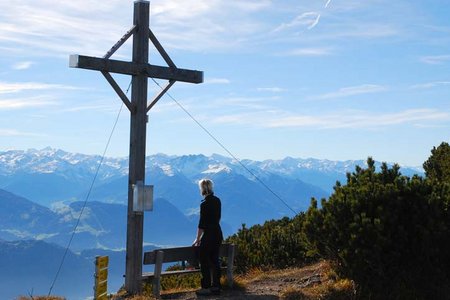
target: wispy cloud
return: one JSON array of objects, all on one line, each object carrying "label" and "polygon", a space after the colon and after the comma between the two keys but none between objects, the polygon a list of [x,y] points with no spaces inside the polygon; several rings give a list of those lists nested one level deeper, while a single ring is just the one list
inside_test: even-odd
[{"label": "wispy cloud", "polygon": [[[368,40],[383,39],[400,36],[401,38],[402,30],[395,24],[387,23],[383,23],[377,20],[367,19],[369,20],[348,19],[345,18],[341,19],[332,19],[328,21],[322,26],[321,30],[304,38],[309,42],[319,43],[322,45],[326,44],[330,45],[338,41],[348,41],[352,43],[356,40],[362,40],[360,41]],[[345,45],[340,44],[340,48]]]},{"label": "wispy cloud", "polygon": [[267,92],[278,93],[286,91],[285,89],[278,87],[259,87],[261,88],[257,88],[257,91],[263,92]]},{"label": "wispy cloud", "polygon": [[225,78],[209,78],[211,79],[207,79],[203,82],[206,84],[229,84],[230,82],[230,80]]},{"label": "wispy cloud", "polygon": [[450,55],[436,55],[434,56],[424,56],[420,58],[421,61],[428,64],[442,64],[447,62],[450,61]]},{"label": "wispy cloud", "polygon": [[16,93],[25,91],[34,90],[40,90],[59,89],[70,90],[81,89],[76,87],[72,86],[56,84],[41,83],[35,82],[12,83],[7,82],[0,82],[0,94],[12,93]]},{"label": "wispy cloud", "polygon": [[272,1],[268,0],[260,1],[252,1],[201,0],[197,1],[168,1],[160,2],[155,5],[154,14],[152,17],[154,27],[162,41],[163,45],[170,48],[193,50],[194,51],[201,50],[218,51],[231,50],[235,51],[243,48],[258,35],[265,33],[266,28],[266,24],[258,18],[258,13],[263,10],[269,10],[273,5]]},{"label": "wispy cloud", "polygon": [[[6,44],[17,49],[22,49],[26,47],[34,49],[32,54],[47,55],[75,53],[76,49],[83,49],[91,54],[100,54],[99,47],[120,38],[119,32],[124,30],[119,21],[124,19],[117,16],[122,12],[118,9],[119,1],[108,1],[110,8],[97,3],[93,10],[90,1],[84,0],[77,1],[76,5],[70,1],[63,1],[56,3],[45,0],[38,0],[31,2],[22,1],[19,6],[4,2],[0,2],[0,29],[2,33],[0,37],[0,44]],[[106,45],[103,51],[107,50]]]},{"label": "wispy cloud", "polygon": [[296,17],[291,21],[287,23],[283,23],[274,29],[273,32],[278,32],[290,29],[301,29],[306,27],[309,30],[315,27],[318,23],[320,18],[320,14],[319,13],[314,11],[309,11],[311,12],[305,12],[301,14]]},{"label": "wispy cloud", "polygon": [[[206,0],[191,1],[169,0],[156,0],[151,2],[151,27],[165,48],[198,51],[237,51],[241,50],[258,51],[261,43],[276,43],[274,38],[267,39],[267,32],[276,32],[279,38],[298,45],[298,33],[316,28],[327,16],[343,10],[359,9],[362,5],[354,1],[340,5],[333,5],[333,10],[329,9],[331,0],[325,0],[299,4],[301,10],[293,13],[271,0],[250,0],[246,1]],[[87,55],[103,55],[131,26],[132,7],[131,2],[118,0],[107,1],[107,5],[96,3],[94,8],[90,0],[64,1],[34,0],[36,1],[21,1],[19,5],[12,5],[7,1],[0,2],[0,49],[10,52],[25,51],[26,48],[33,48],[33,55],[64,55],[82,52]],[[335,17],[333,23],[328,22],[328,28],[313,38],[327,41],[338,38],[359,37],[381,37],[398,33],[388,24],[382,24],[368,20],[363,22],[345,17],[339,19]],[[127,53],[130,43],[126,43],[117,55]],[[370,3],[365,5],[370,8]]]},{"label": "wispy cloud", "polygon": [[215,117],[212,121],[215,123],[220,124],[253,124],[249,121],[254,119],[256,118],[255,113],[238,113],[236,114],[229,114]]},{"label": "wispy cloud", "polygon": [[41,134],[32,133],[28,132],[19,131],[15,129],[1,129],[0,127],[0,136],[7,137],[36,137],[45,136]]},{"label": "wispy cloud", "polygon": [[57,105],[56,101],[47,96],[33,96],[35,97],[30,97],[14,99],[1,99],[0,102],[0,110],[22,109],[26,108],[30,108],[41,107],[46,106]]},{"label": "wispy cloud", "polygon": [[434,126],[450,121],[450,113],[434,109],[424,108],[422,109],[413,109],[389,113],[375,113],[371,111],[344,111],[328,114],[295,114],[277,109],[259,110],[255,110],[251,112],[244,112],[224,114],[213,119],[214,123],[234,125],[243,125],[262,128],[311,128],[324,130],[329,129],[340,129],[344,128],[359,129],[373,129],[391,126],[407,125],[416,126]]},{"label": "wispy cloud", "polygon": [[294,116],[289,116],[281,118],[275,118],[265,122],[266,126],[271,128],[294,127],[314,127],[324,129],[329,129],[352,128],[356,129],[361,128],[376,128],[388,126],[407,124],[418,122],[431,121],[431,122],[440,121],[450,121],[450,113],[440,111],[433,109],[415,109],[413,110],[407,110],[396,113],[376,114],[372,112],[352,112],[320,116],[310,116],[306,115]]},{"label": "wispy cloud", "polygon": [[25,70],[30,68],[34,63],[31,61],[22,61],[24,62],[19,62],[13,65],[12,68],[15,70]]},{"label": "wispy cloud", "polygon": [[362,85],[349,87],[345,87],[333,92],[328,93],[317,96],[314,98],[321,99],[327,99],[347,97],[364,94],[373,93],[377,93],[386,91],[388,88],[384,86],[373,84],[366,84]]},{"label": "wispy cloud", "polygon": [[278,96],[274,95],[269,97],[228,97],[220,99],[211,104],[215,107],[211,109],[218,109],[222,111],[229,109],[235,110],[240,109],[247,109],[251,111],[262,111],[271,109],[268,103],[274,100]]},{"label": "wispy cloud", "polygon": [[298,48],[283,53],[280,55],[293,56],[326,56],[332,54],[332,49],[330,48]]},{"label": "wispy cloud", "polygon": [[411,89],[428,89],[441,86],[445,86],[450,85],[450,81],[434,81],[436,82],[431,82],[420,84],[418,84],[410,86]]},{"label": "wispy cloud", "polygon": [[97,111],[112,112],[116,112],[117,109],[111,105],[111,102],[108,106],[108,104],[87,105],[83,105],[75,106],[65,109],[61,110],[61,112],[65,113],[70,112],[74,113],[72,112],[91,111]]},{"label": "wispy cloud", "polygon": [[[94,7],[91,0],[63,1],[37,0],[33,1],[20,1],[20,5],[12,5],[4,1],[0,2],[0,48],[8,45],[13,51],[27,47],[33,47],[33,55],[65,55],[83,50],[83,54],[90,55],[103,55],[132,25],[132,2],[120,0],[110,0],[103,4],[97,3]],[[151,2],[151,25],[159,39],[166,48],[197,50],[203,51],[207,50],[234,49],[256,34],[264,33],[265,25],[259,16],[259,11],[268,10],[275,4],[270,0],[250,0],[246,1],[206,0],[191,1],[169,0],[156,0]],[[123,48],[129,48],[128,42]]]},{"label": "wispy cloud", "polygon": [[309,30],[315,27],[319,22],[321,15],[319,14],[317,14],[316,19],[306,28]]}]

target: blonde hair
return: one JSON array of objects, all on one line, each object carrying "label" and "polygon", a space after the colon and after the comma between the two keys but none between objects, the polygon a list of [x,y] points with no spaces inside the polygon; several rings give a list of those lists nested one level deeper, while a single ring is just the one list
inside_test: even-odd
[{"label": "blonde hair", "polygon": [[208,195],[213,193],[213,184],[212,180],[208,179],[202,179],[200,180],[199,180],[198,184],[200,191],[201,195],[204,196]]}]

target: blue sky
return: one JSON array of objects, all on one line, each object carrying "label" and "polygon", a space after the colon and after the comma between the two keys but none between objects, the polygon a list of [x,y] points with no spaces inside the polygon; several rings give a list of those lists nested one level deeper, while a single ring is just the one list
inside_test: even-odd
[{"label": "blue sky", "polygon": [[[430,154],[431,148],[450,138],[450,2],[442,0],[418,1],[357,0],[235,1],[213,0],[156,0],[151,2],[150,27],[178,67],[204,71],[205,82],[199,85],[176,83],[168,92],[237,157],[253,159],[279,159],[288,156],[305,158],[310,157],[337,160],[373,158],[413,166],[421,165]],[[133,1],[65,1],[35,0],[31,1],[0,1],[0,150],[52,147],[80,153],[101,154],[122,102],[99,72],[68,68],[69,54],[102,56],[131,28]],[[197,126],[169,97],[165,96],[150,112],[147,133],[147,153],[186,154],[228,154]],[[129,112],[122,110],[107,156],[127,156],[129,147]],[[130,61],[131,44],[129,40],[112,58]],[[164,64],[155,49],[150,49],[151,64]],[[114,76],[125,91],[130,79],[125,76]],[[160,89],[149,80],[149,99]]]}]

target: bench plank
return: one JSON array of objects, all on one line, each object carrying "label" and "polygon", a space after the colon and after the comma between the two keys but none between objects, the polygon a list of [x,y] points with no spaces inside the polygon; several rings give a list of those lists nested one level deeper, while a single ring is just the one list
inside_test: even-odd
[{"label": "bench plank", "polygon": [[[160,274],[161,277],[165,276],[176,275],[184,275],[188,274],[199,273],[200,271],[200,269],[198,268],[196,269],[174,270],[175,271],[165,271]],[[155,277],[155,273],[153,272],[146,272],[142,274],[142,280],[147,281]],[[224,266],[225,267],[221,267],[221,271],[224,272],[228,273],[228,267]]]},{"label": "bench plank", "polygon": [[[155,264],[156,262],[156,254],[158,250],[163,250],[164,254],[163,263],[172,262],[193,260],[193,261],[197,260],[197,256],[196,251],[198,251],[198,247],[190,246],[186,247],[181,247],[162,249],[157,249],[150,252],[144,252],[144,265]],[[228,257],[229,255],[228,253],[229,249],[228,244],[222,244],[220,248],[219,255],[221,257]]]},{"label": "bench plank", "polygon": [[[146,265],[154,264],[155,268],[154,273],[144,273],[140,276],[142,280],[147,280],[152,279],[153,283],[153,295],[158,298],[160,294],[161,284],[161,277],[167,275],[187,274],[191,273],[200,272],[200,269],[169,271],[162,272],[163,263],[185,261],[196,262],[198,259],[198,247],[188,246],[190,247],[181,247],[161,249],[157,249],[153,251],[144,253],[144,260],[143,264]],[[218,256],[227,258],[227,267],[222,267],[222,270],[226,270],[226,273],[229,286],[232,287],[233,283],[233,273],[232,273],[236,251],[235,245],[231,244],[221,244]]]}]

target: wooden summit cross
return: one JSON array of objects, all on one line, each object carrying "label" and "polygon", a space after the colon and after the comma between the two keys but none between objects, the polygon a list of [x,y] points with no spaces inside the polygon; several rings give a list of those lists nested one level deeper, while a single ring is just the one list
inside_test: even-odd
[{"label": "wooden summit cross", "polygon": [[[203,83],[203,72],[177,68],[157,39],[149,27],[149,1],[137,0],[134,4],[134,19],[133,26],[107,53],[103,58],[74,55],[70,56],[70,67],[96,70],[101,72],[129,110],[131,114],[129,169],[127,231],[125,289],[132,294],[140,294],[142,290],[141,284],[143,256],[143,212],[137,212],[133,210],[133,186],[139,182],[145,182],[146,131],[147,113],[176,81]],[[123,44],[133,34],[133,42],[132,61],[128,62],[109,59]],[[169,80],[167,84],[153,99],[151,103],[147,105],[147,86],[149,77]],[[132,79],[131,102],[110,74],[110,72],[131,75]],[[148,64],[149,38],[169,67]]]}]

